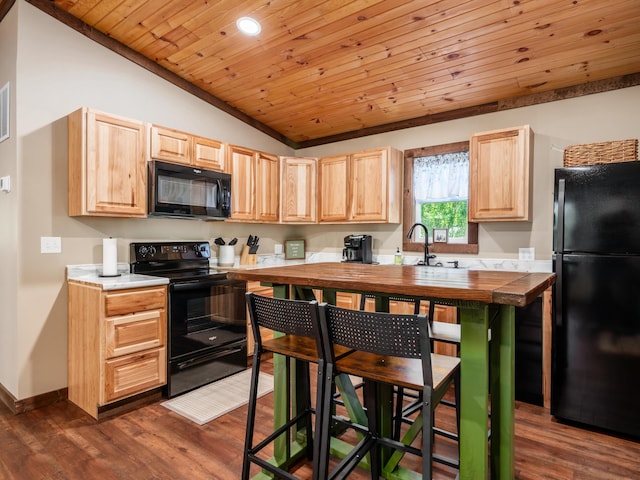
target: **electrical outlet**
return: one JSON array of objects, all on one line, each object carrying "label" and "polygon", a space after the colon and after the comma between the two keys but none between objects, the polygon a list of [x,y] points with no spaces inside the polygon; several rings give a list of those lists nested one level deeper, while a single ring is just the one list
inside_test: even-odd
[{"label": "electrical outlet", "polygon": [[41,253],[45,254],[50,253],[61,253],[61,237],[41,237]]},{"label": "electrical outlet", "polygon": [[519,248],[519,260],[522,261],[531,261],[535,260],[535,248],[531,247],[526,247],[528,248]]}]

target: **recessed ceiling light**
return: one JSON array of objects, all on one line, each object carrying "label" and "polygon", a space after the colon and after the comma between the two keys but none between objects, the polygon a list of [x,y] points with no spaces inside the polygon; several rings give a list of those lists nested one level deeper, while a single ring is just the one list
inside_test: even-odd
[{"label": "recessed ceiling light", "polygon": [[257,36],[261,31],[261,27],[260,23],[256,20],[250,17],[240,17],[236,22],[237,28],[243,33],[250,36]]}]

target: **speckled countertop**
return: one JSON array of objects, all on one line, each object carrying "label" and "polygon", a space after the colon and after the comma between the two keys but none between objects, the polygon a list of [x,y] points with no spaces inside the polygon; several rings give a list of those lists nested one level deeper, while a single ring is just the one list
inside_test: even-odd
[{"label": "speckled countertop", "polygon": [[129,264],[118,264],[117,271],[120,275],[115,277],[104,277],[100,276],[102,269],[101,265],[68,265],[66,268],[68,280],[101,286],[103,291],[114,290],[164,285],[169,283],[168,278],[151,276],[147,275],[133,274],[129,272]]},{"label": "speckled countertop", "polygon": [[[524,261],[516,259],[496,258],[463,257],[437,256],[433,263],[441,263],[443,267],[451,267],[450,263],[457,259],[459,268],[475,270],[493,270],[539,272],[552,272],[552,260],[544,260]],[[251,269],[274,266],[278,266],[307,263],[339,262],[343,259],[339,254],[319,252],[307,252],[305,260],[285,260],[284,254],[266,254],[257,256],[257,263],[253,265],[240,265],[240,256],[237,256],[234,265],[230,267],[217,267],[217,257],[210,258],[211,268],[225,270]],[[373,263],[386,264],[394,264],[394,254],[390,255],[373,255]],[[411,254],[403,257],[403,265],[414,265],[418,261],[422,259],[422,255]]]},{"label": "speckled countertop", "polygon": [[[169,284],[168,278],[129,273],[129,263],[118,263],[117,270],[120,276],[114,277],[101,277],[102,265],[91,264],[67,266],[67,279],[80,282],[101,286],[103,290],[112,290]],[[482,258],[459,258],[459,268],[478,270],[493,270],[543,272],[552,272],[552,260],[521,261],[514,259]],[[304,260],[285,260],[284,254],[278,254],[258,255],[256,265],[240,265],[240,256],[236,257],[234,265],[229,267],[217,267],[217,257],[210,258],[210,265],[212,269],[223,271],[243,269],[249,269],[303,263],[334,262],[341,262],[341,256],[333,253],[319,253],[309,252]],[[394,260],[394,255],[375,255],[373,261],[382,264],[392,264]],[[403,258],[403,264],[415,264],[422,256],[408,255]],[[445,265],[456,258],[442,257],[437,257]]]}]

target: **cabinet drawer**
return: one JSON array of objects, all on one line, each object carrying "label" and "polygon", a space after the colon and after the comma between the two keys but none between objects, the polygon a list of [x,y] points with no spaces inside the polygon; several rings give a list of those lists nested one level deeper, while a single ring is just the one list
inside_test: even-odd
[{"label": "cabinet drawer", "polygon": [[104,389],[100,404],[105,404],[114,400],[143,392],[152,388],[161,386],[166,383],[166,349],[162,347],[142,353],[133,354],[106,361],[104,365]]},{"label": "cabinet drawer", "polygon": [[108,317],[128,314],[138,312],[153,310],[161,310],[165,309],[166,301],[166,286],[156,288],[123,290],[115,292],[110,292],[105,295],[105,316]]},{"label": "cabinet drawer", "polygon": [[105,319],[105,358],[110,358],[122,355],[129,354],[152,348],[156,348],[165,345],[166,332],[165,327],[166,323],[164,310],[154,310],[156,311],[143,312],[125,316]]}]

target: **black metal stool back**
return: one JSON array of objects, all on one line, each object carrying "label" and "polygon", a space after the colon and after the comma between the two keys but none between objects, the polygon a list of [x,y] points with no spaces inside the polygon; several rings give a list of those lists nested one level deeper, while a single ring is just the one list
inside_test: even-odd
[{"label": "black metal stool back", "polygon": [[[367,451],[371,455],[371,477],[377,480],[382,471],[378,447],[383,446],[404,452],[422,455],[423,478],[431,478],[432,401],[438,402],[458,371],[459,360],[451,357],[432,356],[428,322],[425,315],[407,315],[367,312],[340,308],[322,303],[320,307],[322,336],[327,362],[327,371],[336,374],[344,373],[362,377],[365,382],[365,402],[368,406],[368,434],[336,468],[329,478],[344,478],[357,463],[354,459],[362,458]],[[381,383],[415,389],[422,391],[422,450],[417,449],[381,435],[377,424],[376,385]],[[333,349],[337,345],[354,349],[351,353],[337,358],[333,353]],[[437,362],[438,379],[435,385],[431,359]],[[318,455],[322,464],[328,456],[328,451],[321,451]],[[384,468],[396,468],[387,462]],[[320,415],[326,420],[328,413],[324,412]]]},{"label": "black metal stool back", "polygon": [[[315,466],[317,459],[313,457],[313,427],[312,415],[322,408],[318,403],[323,398],[321,386],[325,384],[319,380],[315,410],[312,406],[310,389],[309,362],[318,363],[318,380],[324,376],[324,356],[319,329],[319,312],[317,302],[281,299],[262,296],[247,292],[246,296],[254,339],[254,349],[252,371],[252,381],[249,401],[242,476],[244,480],[249,479],[251,463],[255,463],[278,478],[295,479],[286,469],[292,465],[276,466],[265,458],[258,455],[262,449],[284,434],[286,441],[286,459],[291,457],[290,445],[293,439],[292,433],[303,423],[306,437],[306,457],[314,460],[314,472],[318,470]],[[299,409],[296,415],[288,418],[284,424],[274,427],[274,431],[254,446],[254,430],[257,404],[258,382],[262,356],[268,352],[285,355],[287,386],[286,411],[290,413],[291,385],[291,359],[299,360],[296,367],[303,369],[302,375],[296,377],[305,384],[296,386],[296,392],[304,391],[304,408]],[[273,339],[263,339],[260,327],[277,332]],[[316,415],[316,423],[320,422]]]}]

